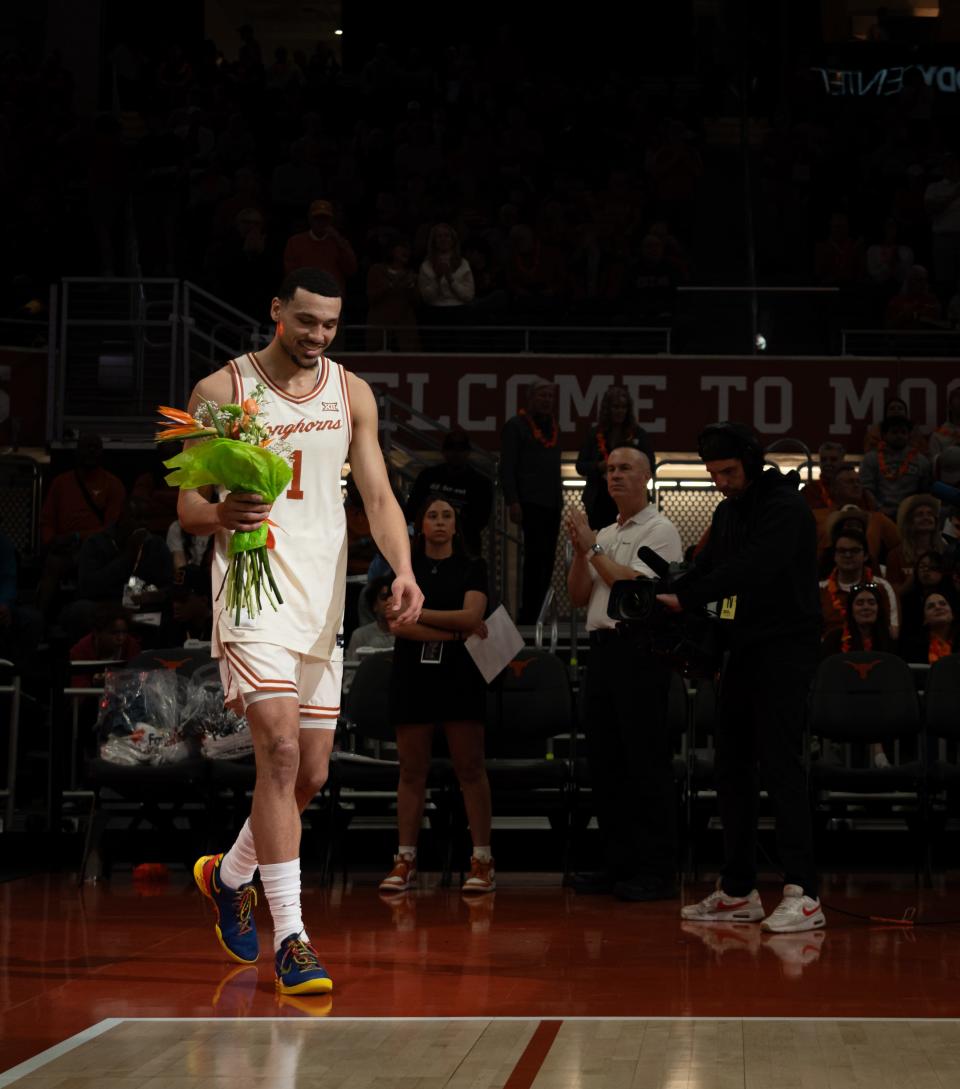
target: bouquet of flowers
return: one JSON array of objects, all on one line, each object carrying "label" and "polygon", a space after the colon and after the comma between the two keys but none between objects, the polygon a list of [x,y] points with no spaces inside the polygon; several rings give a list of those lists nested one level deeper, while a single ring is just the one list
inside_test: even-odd
[{"label": "bouquet of flowers", "polygon": [[[273,441],[262,411],[266,388],[259,383],[242,404],[217,405],[203,399],[194,417],[180,409],[160,405],[158,412],[174,425],[166,424],[156,437],[158,442],[194,439],[202,440],[163,463],[173,470],[165,479],[170,484],[186,490],[214,484],[232,492],[257,493],[267,502],[273,503],[290,483],[293,471],[278,442],[273,450],[266,449]],[[254,618],[261,610],[263,597],[275,609],[282,600],[270,567],[269,551],[275,544],[269,520],[254,531],[234,531],[228,550],[229,561],[226,578],[226,607],[239,625],[241,609]]]}]

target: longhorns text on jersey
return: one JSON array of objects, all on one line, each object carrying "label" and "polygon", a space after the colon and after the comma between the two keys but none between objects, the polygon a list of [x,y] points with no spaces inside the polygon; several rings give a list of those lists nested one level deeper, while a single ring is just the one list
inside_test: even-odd
[{"label": "longhorns text on jersey", "polygon": [[[255,619],[242,613],[239,626],[225,613],[222,597],[214,603],[215,651],[217,643],[254,642],[280,645],[300,653],[330,660],[343,654],[336,644],[342,623],[347,552],[346,529],[340,481],[350,445],[352,422],[345,368],[323,357],[319,363],[317,384],[311,392],[295,398],[272,383],[253,352],[228,362],[234,384],[234,400],[239,404],[260,381],[269,389],[265,408],[272,434],[284,440],[292,452],[293,477],[286,492],[275,502],[270,518],[275,524],[276,547],[271,553],[271,566],[284,602],[277,612],[266,606]],[[214,595],[219,590],[225,571],[229,534],[223,530],[216,535],[212,572]]]}]

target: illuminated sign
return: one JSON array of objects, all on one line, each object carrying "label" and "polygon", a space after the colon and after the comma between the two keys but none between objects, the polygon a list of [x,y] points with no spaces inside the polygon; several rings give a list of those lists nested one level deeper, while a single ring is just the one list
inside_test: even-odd
[{"label": "illuminated sign", "polygon": [[842,97],[893,96],[902,92],[906,73],[913,69],[920,72],[926,85],[945,93],[960,93],[960,69],[951,66],[919,65],[896,66],[870,71],[815,67],[811,69],[822,77],[824,89],[828,95]]}]

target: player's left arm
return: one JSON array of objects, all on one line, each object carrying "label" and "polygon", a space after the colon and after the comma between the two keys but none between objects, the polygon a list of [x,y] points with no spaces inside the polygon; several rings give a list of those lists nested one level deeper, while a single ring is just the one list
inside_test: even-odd
[{"label": "player's left arm", "polygon": [[346,372],[351,405],[353,431],[349,454],[350,468],[361,494],[373,537],[380,551],[395,574],[391,619],[400,624],[415,623],[419,618],[424,599],[412,572],[409,537],[406,520],[391,488],[378,438],[377,404],[369,385],[352,373]]}]

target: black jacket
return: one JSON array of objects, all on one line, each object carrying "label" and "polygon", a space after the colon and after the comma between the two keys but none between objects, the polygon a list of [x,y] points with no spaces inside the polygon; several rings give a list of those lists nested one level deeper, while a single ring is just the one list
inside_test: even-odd
[{"label": "black jacket", "polygon": [[819,642],[821,619],[818,579],[815,518],[798,490],[800,479],[795,471],[785,475],[770,467],[739,497],[721,502],[714,513],[709,538],[691,573],[678,585],[677,594],[684,609],[700,606],[737,595],[734,619],[720,622],[727,646],[734,650],[765,644],[773,651],[784,641],[796,649],[799,643],[815,656]]}]

